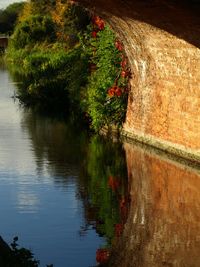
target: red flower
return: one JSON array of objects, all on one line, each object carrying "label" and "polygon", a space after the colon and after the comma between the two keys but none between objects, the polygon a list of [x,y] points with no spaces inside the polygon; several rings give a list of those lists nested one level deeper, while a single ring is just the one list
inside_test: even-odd
[{"label": "red flower", "polygon": [[98,249],[96,252],[96,261],[100,263],[104,263],[107,262],[108,259],[110,254],[108,250],[106,249]]},{"label": "red flower", "polygon": [[98,25],[97,25],[100,30],[103,30],[105,28],[105,24],[103,20],[101,20]]},{"label": "red flower", "polygon": [[115,48],[116,46],[117,50],[122,51],[123,50],[123,46],[121,42],[118,40],[115,42]]},{"label": "red flower", "polygon": [[122,68],[125,68],[127,64],[127,60],[125,59],[123,59],[120,64]]},{"label": "red flower", "polygon": [[127,71],[123,70],[121,72],[121,77],[125,78],[128,77],[130,78],[131,77],[130,70],[125,70]]},{"label": "red flower", "polygon": [[121,76],[124,78],[128,77],[127,76],[127,72],[123,70],[121,72]]},{"label": "red flower", "polygon": [[92,20],[94,25],[95,25],[101,30],[103,30],[105,26],[105,23],[103,19],[98,16],[93,16],[93,19]]},{"label": "red flower", "polygon": [[121,88],[117,87],[115,90],[115,95],[118,96],[118,97],[122,95],[122,91]]},{"label": "red flower", "polygon": [[111,98],[112,97],[115,95],[115,87],[110,87],[112,88],[108,89],[108,94]]},{"label": "red flower", "polygon": [[92,31],[92,37],[95,38],[97,37],[97,31]]}]

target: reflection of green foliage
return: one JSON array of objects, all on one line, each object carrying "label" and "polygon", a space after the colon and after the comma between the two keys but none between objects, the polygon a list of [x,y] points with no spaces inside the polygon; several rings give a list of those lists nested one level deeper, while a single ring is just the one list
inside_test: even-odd
[{"label": "reflection of green foliage", "polygon": [[[122,148],[120,143],[114,143],[109,140],[105,140],[101,137],[95,135],[92,139],[88,149],[88,168],[87,170],[89,175],[88,182],[88,192],[90,204],[98,210],[97,215],[97,229],[100,233],[105,235],[108,239],[109,243],[113,239],[114,233],[114,225],[120,222],[119,203],[121,199],[126,193],[126,168],[125,159]],[[109,177],[113,177],[116,181],[119,187],[114,190],[109,186]],[[98,221],[100,222],[98,225]]]},{"label": "reflection of green foliage", "polygon": [[[69,170],[74,174],[72,175],[78,175],[78,170],[84,156],[83,156],[87,146],[88,141],[87,136],[87,132],[83,130],[83,126],[80,121],[76,120],[76,125],[71,116],[67,120],[63,121],[63,118],[61,118],[51,116],[49,114],[38,112],[31,110],[27,109],[24,115],[22,124],[28,132],[34,148],[35,157],[37,160],[37,166],[39,171],[41,171],[43,167],[43,162],[47,161],[53,163],[48,165],[48,170],[53,178],[54,176],[56,181],[56,177],[61,176],[63,181],[63,184],[67,182],[69,174],[65,171],[67,166],[69,166]],[[63,171],[62,166],[64,167],[64,173]]]},{"label": "reflection of green foliage", "polygon": [[[1,266],[6,267],[39,267],[39,261],[34,258],[34,255],[30,250],[23,247],[20,248],[17,242],[18,241],[18,237],[14,237],[13,242],[12,242],[10,247],[8,246],[2,238],[0,238],[0,240],[2,248],[0,259],[0,262]],[[47,265],[47,267],[53,267],[53,265]]]}]

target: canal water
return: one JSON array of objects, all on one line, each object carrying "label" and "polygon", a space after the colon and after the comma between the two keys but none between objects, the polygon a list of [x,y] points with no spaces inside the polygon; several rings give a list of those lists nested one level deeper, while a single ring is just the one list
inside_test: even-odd
[{"label": "canal water", "polygon": [[[12,241],[13,237],[18,236],[19,240],[19,245],[31,250],[35,254],[35,258],[40,260],[42,267],[52,263],[56,267],[87,267],[96,266],[96,251],[108,245],[114,233],[114,226],[119,220],[118,198],[125,193],[123,181],[126,177],[125,157],[121,144],[114,143],[95,136],[90,137],[86,130],[82,129],[77,122],[73,123],[45,116],[24,108],[12,97],[18,85],[11,78],[7,70],[2,66],[0,70],[0,218],[0,234],[9,245]],[[122,186],[124,192],[115,193],[112,188],[112,181],[116,175]],[[111,181],[109,186],[109,178]]]},{"label": "canal water", "polygon": [[78,122],[74,123],[69,119],[65,121],[46,116],[22,107],[12,96],[17,87],[6,69],[2,67],[0,71],[0,219],[0,234],[7,243],[11,243],[14,236],[19,236],[19,245],[31,249],[35,255],[41,262],[41,267],[51,263],[58,267],[88,267],[97,266],[99,262],[106,263],[107,267],[200,267],[200,168],[149,148],[136,144],[125,143],[121,144],[102,137],[91,135],[81,128]]}]

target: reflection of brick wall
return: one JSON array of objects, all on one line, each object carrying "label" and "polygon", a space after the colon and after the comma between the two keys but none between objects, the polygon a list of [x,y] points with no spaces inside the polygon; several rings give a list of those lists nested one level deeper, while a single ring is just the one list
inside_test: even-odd
[{"label": "reflection of brick wall", "polygon": [[128,106],[126,121],[124,125],[124,130],[135,135],[147,137],[153,140],[161,142],[166,146],[177,146],[179,150],[191,149],[191,153],[196,153],[200,159],[200,48],[200,18],[197,11],[172,4],[181,1],[168,1],[164,0],[160,1],[153,0],[149,1],[131,0],[80,0],[80,2],[87,2],[87,5],[95,6],[95,11],[100,14],[107,20],[124,43],[126,52],[128,56],[132,72],[131,89]]},{"label": "reflection of brick wall", "polygon": [[142,149],[129,144],[125,144],[129,181],[131,201],[130,211],[121,240],[117,245],[111,260],[111,266],[130,267],[134,266],[141,267],[162,267],[166,266],[175,267],[200,267],[200,254],[199,256],[200,245],[200,173],[185,166],[157,156]]}]

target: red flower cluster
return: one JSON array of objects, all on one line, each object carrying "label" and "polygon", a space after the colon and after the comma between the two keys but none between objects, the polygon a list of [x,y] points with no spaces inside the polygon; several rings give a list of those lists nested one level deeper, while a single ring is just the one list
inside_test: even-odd
[{"label": "red flower cluster", "polygon": [[96,252],[96,261],[100,263],[103,263],[107,262],[108,259],[110,254],[108,250],[109,249],[98,249]]},{"label": "red flower cluster", "polygon": [[92,31],[91,35],[92,35],[93,38],[96,38],[97,36],[98,31]]},{"label": "red flower cluster", "polygon": [[115,46],[117,50],[122,51],[123,51],[123,44],[118,40],[115,41]]},{"label": "red flower cluster", "polygon": [[122,60],[120,64],[123,70],[127,65],[127,60],[125,56],[123,54],[122,59]]},{"label": "red flower cluster", "polygon": [[117,86],[114,86],[108,89],[108,95],[111,97],[116,96],[120,97],[122,94],[123,93],[121,88]]},{"label": "red flower cluster", "polygon": [[105,23],[103,19],[98,16],[94,15],[92,19],[93,24],[100,30],[103,30],[105,26]]},{"label": "red flower cluster", "polygon": [[126,78],[130,78],[131,74],[130,75],[130,70],[127,65],[128,65],[127,59],[123,54],[122,57],[122,61],[120,62],[121,68],[122,66],[121,77]]},{"label": "red flower cluster", "polygon": [[103,19],[98,16],[94,15],[92,19],[93,25],[93,30],[91,34],[93,38],[96,38],[97,37],[97,33],[105,28],[105,23]]}]

